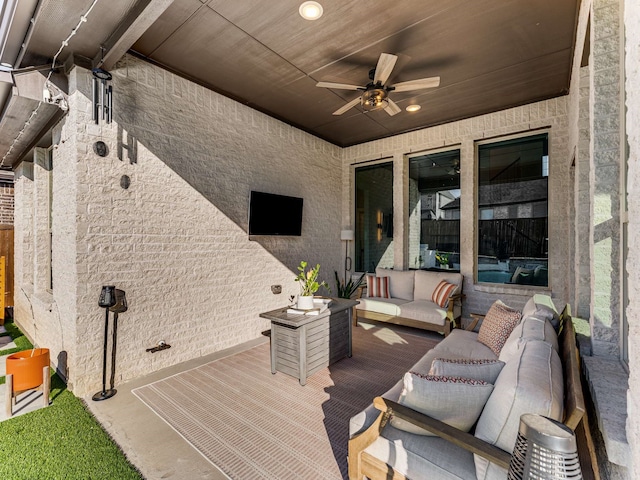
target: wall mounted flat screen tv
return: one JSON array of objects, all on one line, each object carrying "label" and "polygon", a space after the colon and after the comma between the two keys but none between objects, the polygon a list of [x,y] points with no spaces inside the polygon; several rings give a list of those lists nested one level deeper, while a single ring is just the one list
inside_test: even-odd
[{"label": "wall mounted flat screen tv", "polygon": [[303,199],[301,198],[287,196],[254,191],[251,191],[249,213],[249,235],[301,236],[302,221]]}]

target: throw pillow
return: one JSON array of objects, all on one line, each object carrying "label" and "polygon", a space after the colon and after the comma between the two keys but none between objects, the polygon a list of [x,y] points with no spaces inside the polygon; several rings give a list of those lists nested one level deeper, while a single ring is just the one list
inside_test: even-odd
[{"label": "throw pillow", "polygon": [[[407,372],[404,376],[404,385],[398,402],[412,409],[444,422],[467,433],[476,422],[493,389],[493,385],[477,380],[454,377],[423,375],[416,372]],[[391,425],[402,430],[420,435],[434,435],[429,432],[395,416],[391,416]]]},{"label": "throw pillow", "polygon": [[378,277],[374,275],[367,275],[367,296],[371,298],[389,298],[389,277]]},{"label": "throw pillow", "polygon": [[490,308],[485,317],[479,330],[477,340],[488,347],[499,357],[502,348],[513,330],[520,320],[521,316],[520,311],[510,308],[499,300],[497,300]]},{"label": "throw pillow", "polygon": [[449,298],[456,289],[457,285],[448,282],[443,280],[438,283],[432,294],[432,301],[438,305],[442,308],[446,308],[449,302]]},{"label": "throw pillow", "polygon": [[439,376],[461,377],[487,382],[485,383],[494,384],[498,376],[505,364],[503,361],[491,359],[454,359],[436,358],[433,361],[429,374]]}]

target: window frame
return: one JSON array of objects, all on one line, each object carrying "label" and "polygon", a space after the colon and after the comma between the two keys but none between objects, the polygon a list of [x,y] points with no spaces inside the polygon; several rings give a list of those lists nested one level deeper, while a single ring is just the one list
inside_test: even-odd
[{"label": "window frame", "polygon": [[[353,260],[353,267],[356,268],[357,264],[356,252],[358,244],[358,231],[357,227],[358,215],[357,190],[356,173],[357,169],[362,168],[374,167],[379,165],[390,164],[392,167],[392,197],[391,202],[392,208],[392,212],[395,212],[395,194],[393,190],[396,181],[395,177],[396,173],[396,159],[392,156],[387,156],[381,158],[356,162],[351,164],[350,174],[352,187],[350,203],[353,209],[351,213],[353,215],[351,223],[354,231],[354,239],[350,246],[349,255]],[[356,270],[357,273],[363,273],[367,271],[366,268],[361,272]],[[394,265],[396,261],[394,252]]]},{"label": "window frame", "polygon": [[[479,152],[481,146],[499,143],[512,140],[521,140],[542,135],[547,135],[548,164],[547,205],[547,256],[549,252],[550,238],[549,220],[549,212],[552,211],[551,205],[550,182],[552,172],[551,163],[551,127],[545,127],[539,129],[480,139],[474,141],[473,181],[473,199],[474,203],[473,214],[473,284],[477,290],[490,292],[499,290],[503,292],[510,290],[522,295],[526,291],[551,291],[553,278],[552,271],[548,268],[547,286],[505,283],[478,282],[479,231],[480,203]],[[546,257],[549,265],[549,256]]]},{"label": "window frame", "polygon": [[[411,263],[408,257],[410,248],[409,242],[410,232],[410,223],[408,217],[410,213],[409,206],[410,176],[411,161],[416,158],[452,152],[458,152],[459,159],[460,163],[458,168],[462,169],[462,157],[463,151],[461,143],[457,143],[436,148],[417,151],[405,155],[406,163],[406,169],[407,173],[403,187],[407,195],[405,203],[402,207],[407,217],[405,232],[405,255],[409,264]],[[460,263],[462,263],[462,227],[460,222],[459,232],[458,234],[460,249],[459,255],[460,259]],[[462,204],[463,195],[462,180],[462,173],[459,173],[460,204]]]}]

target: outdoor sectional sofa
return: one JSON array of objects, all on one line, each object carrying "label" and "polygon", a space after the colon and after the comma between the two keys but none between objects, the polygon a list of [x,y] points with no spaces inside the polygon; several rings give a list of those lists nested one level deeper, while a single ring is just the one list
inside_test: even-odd
[{"label": "outdoor sectional sofa", "polygon": [[[361,289],[358,296],[359,304],[355,307],[354,326],[359,318],[380,321],[422,329],[440,332],[447,336],[461,316],[462,287],[463,277],[459,272],[440,272],[417,270],[404,271],[380,268],[376,268],[375,277],[368,276],[368,285],[374,279],[384,279],[388,287],[388,296],[384,297],[387,289],[382,288],[382,296],[377,295],[371,288]],[[456,286],[443,297],[441,306],[434,302],[434,293],[442,281]]]},{"label": "outdoor sectional sofa", "polygon": [[[540,414],[563,422],[574,431],[581,421],[586,422],[578,363],[575,334],[567,306],[561,316],[535,301],[542,297],[536,295],[524,307],[522,319],[511,332],[498,354],[478,339],[481,333],[457,329],[422,357],[398,383],[350,421],[349,460],[349,479],[360,480],[365,476],[370,479],[455,479],[474,480],[505,479],[519,427],[520,416],[525,413]],[[474,378],[485,377],[483,382],[441,384],[433,377],[444,373],[443,367],[452,368],[456,375],[466,372]],[[417,403],[422,411],[413,406],[407,386],[407,380],[415,382],[412,394],[425,394]],[[432,386],[428,394],[416,387],[421,380]],[[582,422],[580,432],[589,432]],[[556,324],[560,332],[558,336],[552,322]],[[429,416],[424,409],[435,412]]]}]

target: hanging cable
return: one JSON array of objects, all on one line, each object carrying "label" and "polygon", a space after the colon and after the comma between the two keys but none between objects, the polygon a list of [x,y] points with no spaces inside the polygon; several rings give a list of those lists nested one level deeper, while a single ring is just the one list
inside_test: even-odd
[{"label": "hanging cable", "polygon": [[[77,25],[72,30],[68,37],[64,40],[62,42],[60,47],[53,58],[50,70],[45,81],[45,87],[49,86],[51,76],[56,68],[56,63],[58,58],[73,36],[75,36],[78,31],[81,27],[83,23],[86,23],[89,15],[99,0],[94,0],[88,9],[80,18]],[[40,106],[45,102],[41,99],[38,104],[29,117],[22,128],[14,139],[12,143],[0,162],[0,168],[3,168],[6,160],[13,150],[15,146],[30,124],[31,120],[36,116]]]}]

